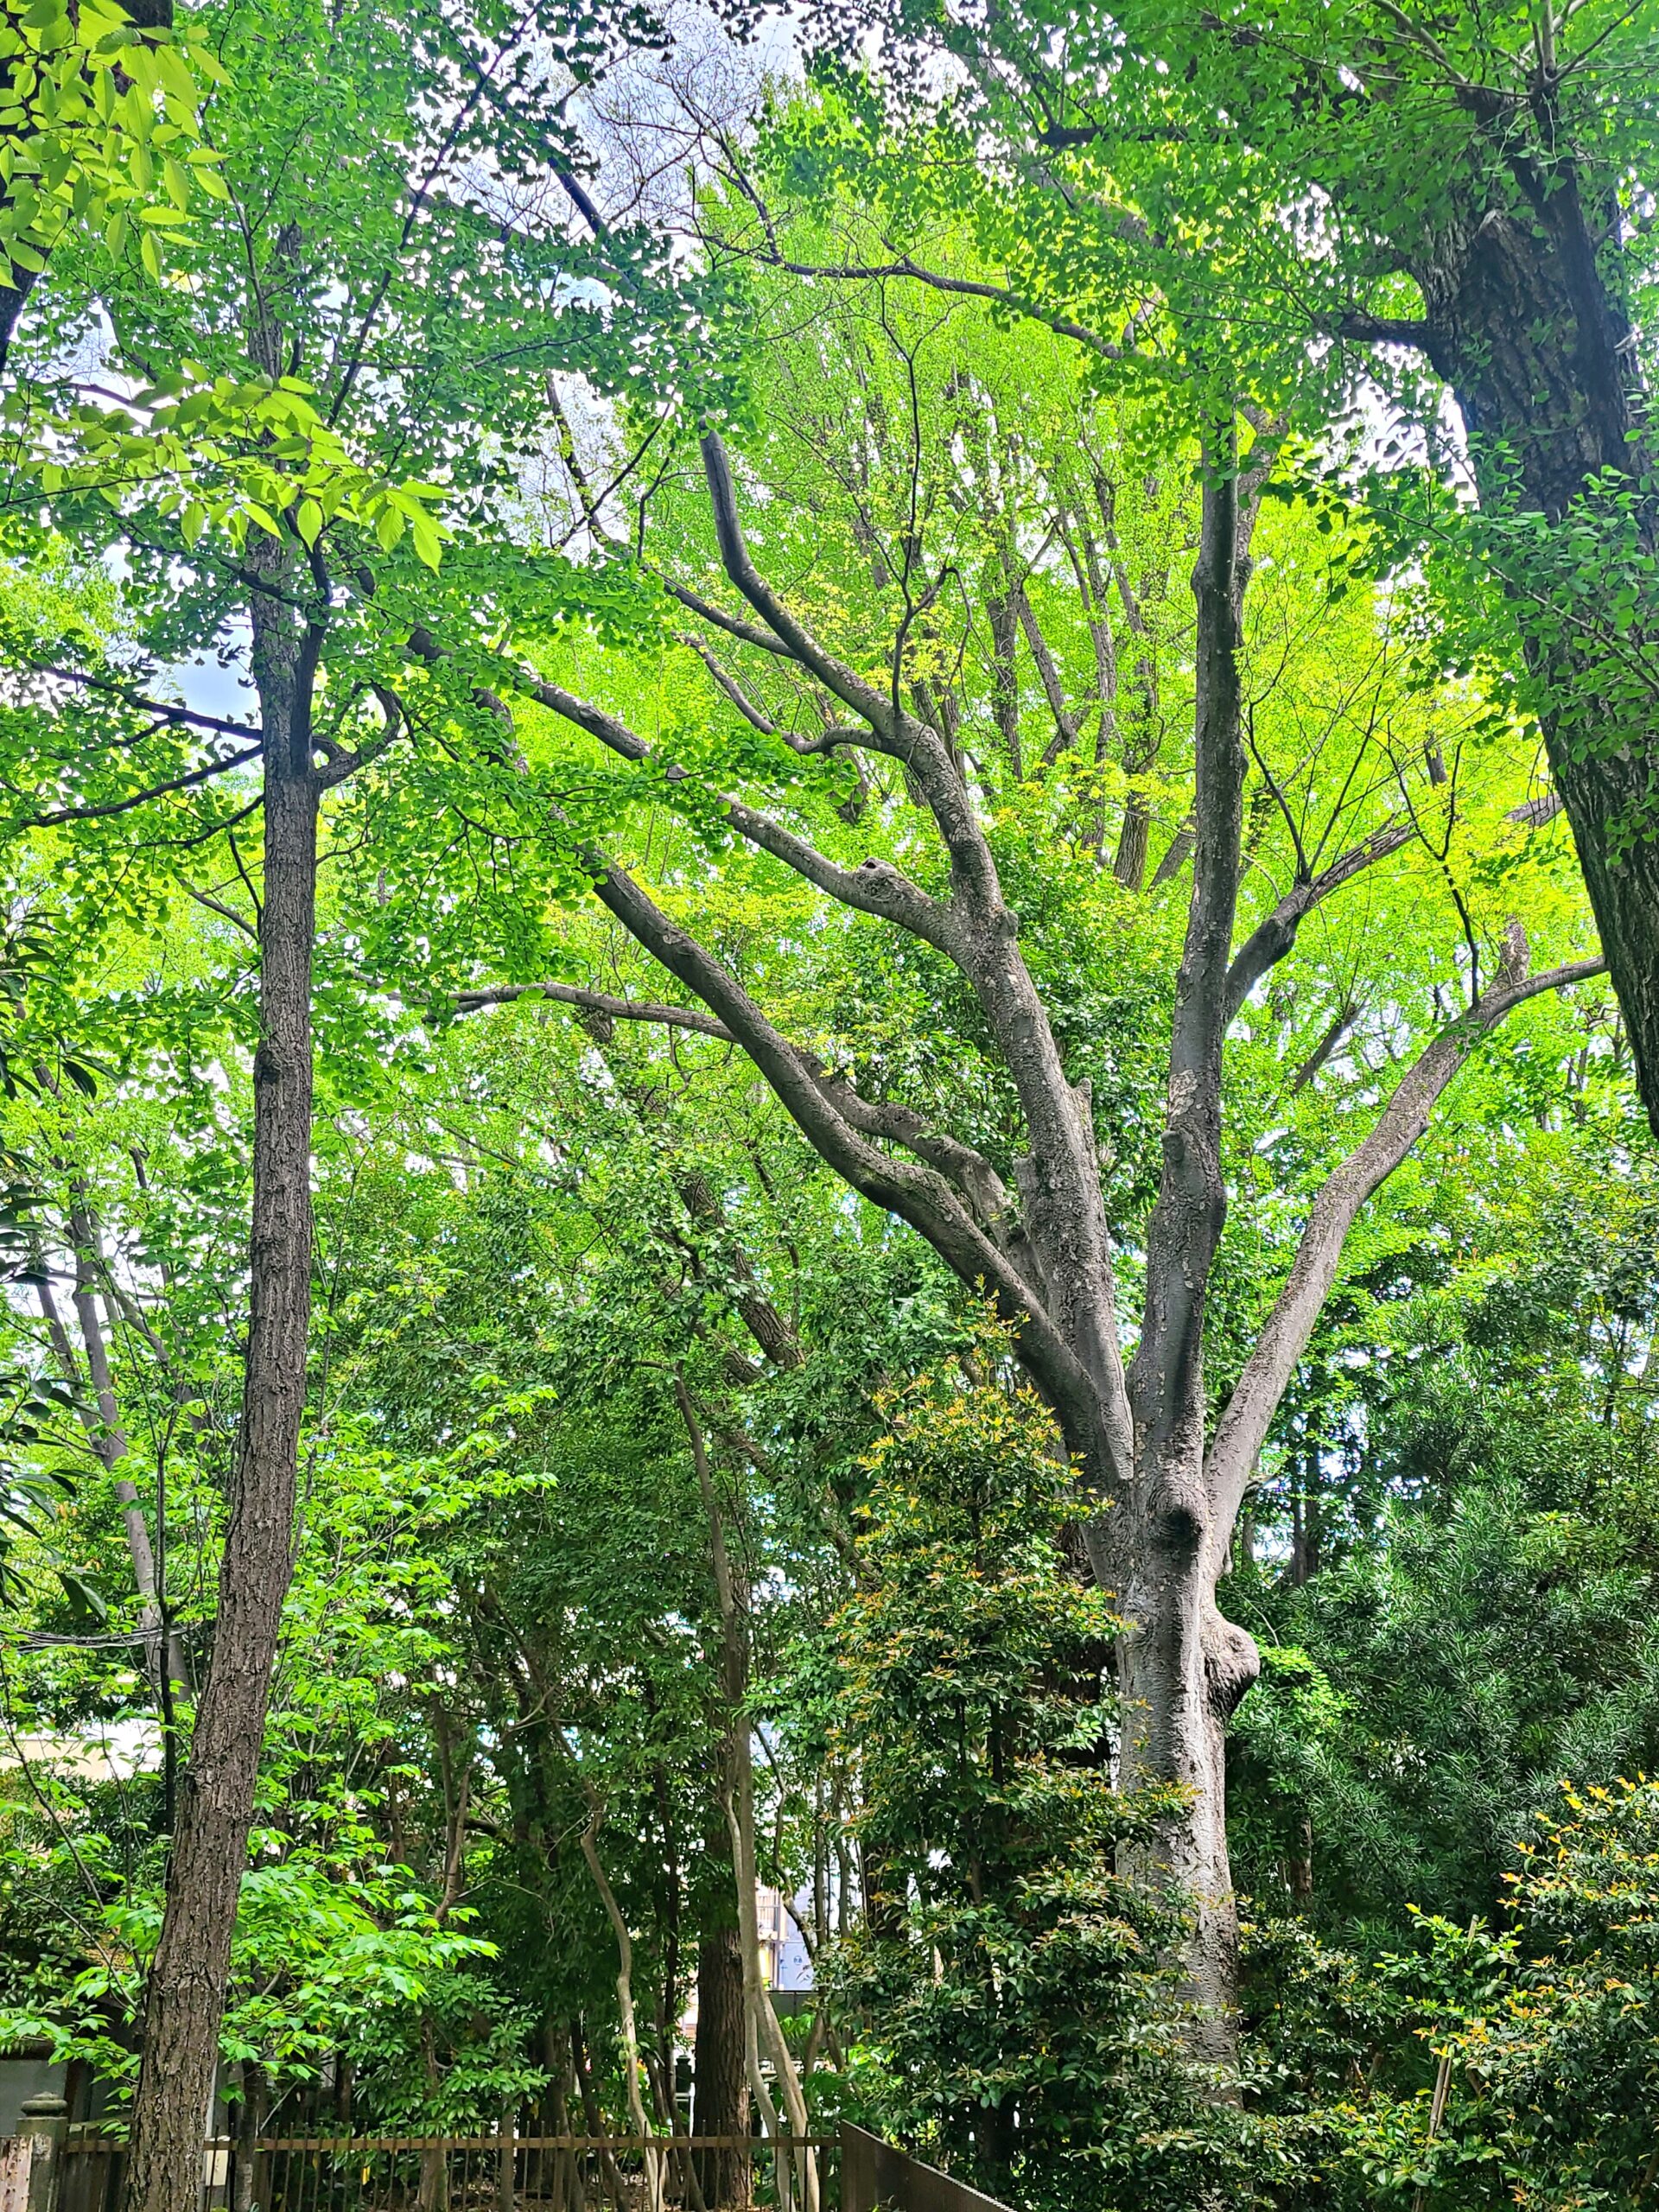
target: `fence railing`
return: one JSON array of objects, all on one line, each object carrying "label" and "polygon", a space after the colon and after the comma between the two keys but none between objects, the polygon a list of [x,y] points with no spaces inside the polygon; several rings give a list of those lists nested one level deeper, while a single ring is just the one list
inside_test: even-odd
[{"label": "fence railing", "polygon": [[[198,2212],[1007,2212],[994,2200],[862,2130],[843,2124],[836,2137],[490,2135],[471,2137],[377,2135],[220,2138],[205,2143]],[[19,2138],[0,2144],[0,2212],[118,2212],[124,2152],[120,2142],[93,2126],[68,2126],[60,2099],[31,2100]]]},{"label": "fence railing", "polygon": [[[747,2208],[777,2207],[779,2212],[836,2212],[839,2144],[836,2138],[536,2136],[500,2134],[474,2137],[371,2135],[215,2139],[205,2144],[200,2212],[747,2212]],[[123,2152],[119,2143],[91,2126],[66,2131],[60,2182],[48,2212],[118,2212]]]},{"label": "fence railing", "polygon": [[839,2212],[1007,2212],[1007,2206],[861,2129],[842,2122],[840,2130]]}]

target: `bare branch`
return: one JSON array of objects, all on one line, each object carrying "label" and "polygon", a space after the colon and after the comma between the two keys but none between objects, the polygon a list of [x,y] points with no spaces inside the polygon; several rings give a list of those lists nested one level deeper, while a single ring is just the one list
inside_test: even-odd
[{"label": "bare branch", "polygon": [[[796,1046],[792,1049],[809,1078],[817,1085],[829,1105],[861,1135],[899,1143],[948,1177],[967,1199],[979,1221],[1007,1247],[1014,1241],[1010,1196],[989,1162],[972,1147],[932,1128],[918,1113],[896,1102],[871,1103],[843,1079],[828,1075],[817,1057]],[[672,1027],[735,1046],[741,1041],[732,1029],[709,1014],[671,1004],[632,999],[550,980],[524,984],[484,987],[455,995],[454,1011],[465,1014],[536,996],[601,1017],[607,1022],[620,1020]]]},{"label": "bare branch", "polygon": [[[803,838],[743,801],[722,795],[720,801],[728,822],[747,842],[777,859],[840,903],[900,926],[949,953],[953,942],[949,911],[887,862],[867,857],[855,870],[844,869]],[[624,759],[638,764],[652,759],[652,747],[618,718],[556,685],[518,670],[515,679],[524,693],[585,730]],[[680,780],[683,772],[669,766],[670,779]]]},{"label": "bare branch", "polygon": [[372,687],[385,718],[382,728],[364,739],[354,749],[335,745],[329,748],[327,766],[316,772],[320,788],[333,788],[367,766],[390,748],[401,734],[404,720],[402,701],[389,687],[378,684]]},{"label": "bare branch", "polygon": [[1182,823],[1177,830],[1154,874],[1150,888],[1154,891],[1160,889],[1179,874],[1192,854],[1195,840],[1193,825],[1190,820]]},{"label": "bare branch", "polygon": [[717,687],[747,722],[763,735],[772,736],[780,734],[777,722],[752,701],[716,657],[707,642],[692,632],[679,633],[680,641],[697,654]]},{"label": "bare branch", "polygon": [[1313,1204],[1288,1277],[1221,1416],[1206,1459],[1206,1484],[1213,1506],[1211,1542],[1224,1545],[1278,1405],[1310,1338],[1337,1277],[1346,1238],[1361,1207],[1408,1154],[1428,1125],[1433,1107],[1478,1042],[1518,1005],[1537,995],[1566,988],[1605,973],[1606,963],[1599,957],[1568,963],[1532,978],[1525,977],[1526,938],[1515,925],[1501,974],[1467,1014],[1433,1038],[1401,1082],[1370,1135],[1325,1181]]},{"label": "bare branch", "polygon": [[830,1166],[870,1202],[912,1224],[965,1284],[983,1286],[1012,1327],[1028,1366],[1071,1433],[1088,1436],[1098,1427],[1095,1391],[1087,1371],[1020,1268],[976,1219],[959,1192],[936,1169],[893,1158],[877,1149],[841,1109],[818,1070],[775,1028],[725,967],[690,935],[669,919],[630,875],[594,858],[594,890],[601,903],[645,950],[708,1006],[747,1053],[803,1133]]},{"label": "bare branch", "polygon": [[1433,337],[1433,327],[1425,321],[1414,319],[1382,317],[1356,309],[1343,314],[1332,327],[1333,335],[1360,344],[1389,344],[1426,350]]},{"label": "bare branch", "polygon": [[195,786],[258,759],[262,747],[258,743],[237,753],[207,763],[195,770],[118,800],[85,807],[60,809],[24,818],[10,825],[16,830],[41,828],[76,821],[106,818],[130,811],[162,796]]},{"label": "bare branch", "polygon": [[743,533],[726,449],[717,433],[709,430],[700,442],[722,564],[730,581],[760,616],[791,656],[809,670],[830,692],[868,723],[876,736],[901,759],[909,759],[912,747],[906,742],[907,721],[889,697],[823,649],[755,569]]},{"label": "bare branch", "polygon": [[1015,587],[1011,595],[1055,723],[1057,734],[1056,755],[1076,742],[1080,717],[1067,711],[1064,687],[1053,656],[1032,607],[1023,584]]},{"label": "bare branch", "polygon": [[127,685],[79,670],[52,664],[39,664],[39,673],[118,700],[136,710],[154,716],[158,723],[178,724],[245,740],[258,737],[258,731],[251,725],[206,714],[176,702],[158,701]]},{"label": "bare branch", "polygon": [[1416,833],[1412,823],[1387,823],[1317,874],[1297,883],[1258,925],[1233,957],[1225,978],[1225,1009],[1228,1024],[1236,1018],[1254,987],[1293,949],[1302,918],[1325,898],[1370,867],[1404,848]]},{"label": "bare branch", "polygon": [[[1094,1403],[1080,1428],[1058,1395],[1053,1401],[1073,1444],[1114,1481],[1127,1480],[1131,1460],[1130,1425],[1117,1336],[1111,1243],[1102,1198],[1091,1109],[1067,1077],[1046,1007],[1019,950],[1017,919],[1007,906],[985,832],[945,741],[823,650],[760,576],[745,543],[724,447],[711,431],[702,445],[722,563],[731,581],[817,680],[870,725],[880,746],[904,761],[916,779],[949,856],[953,895],[947,906],[893,913],[892,886],[880,884],[876,905],[865,891],[856,903],[898,919],[919,935],[944,922],[945,932],[931,938],[953,959],[980,1001],[1012,1077],[1030,1134],[1031,1151],[1020,1179],[1023,1217],[1058,1339],[1094,1382]],[[955,1267],[958,1263],[931,1232],[924,1231]],[[906,884],[901,895],[912,902],[923,895]]]},{"label": "bare branch", "polygon": [[1558,792],[1550,791],[1510,810],[1507,819],[1522,827],[1537,828],[1545,826],[1562,812],[1564,803]]},{"label": "bare branch", "polygon": [[257,944],[258,941],[258,931],[243,915],[215,897],[181,880],[181,887],[194,902],[232,924]]},{"label": "bare branch", "polygon": [[1292,1084],[1292,1092],[1300,1092],[1311,1084],[1351,1028],[1359,1011],[1357,1001],[1350,999],[1341,1007],[1313,1050],[1295,1071]]},{"label": "bare branch", "polygon": [[664,1003],[632,1000],[549,980],[528,983],[481,988],[457,993],[454,1003],[457,1013],[466,1014],[530,997],[539,997],[615,1020],[634,1020],[683,1028],[728,1043],[739,1041],[724,1024],[696,1010]]},{"label": "bare branch", "polygon": [[[1300,923],[1315,905],[1374,864],[1400,850],[1418,833],[1414,822],[1387,823],[1315,875],[1297,883],[1254,930],[1233,957],[1227,978],[1227,1020],[1235,1019],[1256,983],[1293,949]],[[1553,792],[1510,809],[1506,819],[1527,830],[1544,826],[1561,811],[1561,800]]]},{"label": "bare branch", "polygon": [[523,669],[514,667],[512,676],[516,689],[589,734],[620,757],[636,764],[651,759],[652,747],[622,721],[570,692]]},{"label": "bare branch", "polygon": [[690,588],[663,576],[664,589],[679,604],[728,635],[778,658],[794,658],[791,647],[772,633],[728,613]]},{"label": "bare branch", "polygon": [[923,267],[906,257],[881,264],[815,264],[766,257],[770,263],[789,275],[847,282],[906,278],[948,295],[987,300],[1014,308],[1020,315],[1115,361],[1131,358],[1122,347],[1075,320],[1043,310],[1011,287],[948,276]]}]

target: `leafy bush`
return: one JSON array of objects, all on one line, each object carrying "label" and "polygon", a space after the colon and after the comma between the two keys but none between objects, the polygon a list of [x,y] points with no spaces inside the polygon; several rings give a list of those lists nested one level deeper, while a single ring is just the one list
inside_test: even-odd
[{"label": "leafy bush", "polygon": [[1159,1805],[1112,1786],[1109,1663],[1117,1620],[1067,1562],[1066,1532],[1077,1503],[1047,1416],[1028,1394],[973,1386],[946,1372],[928,1378],[890,1403],[891,1429],[866,1464],[872,1487],[859,1547],[860,1588],[830,1626],[833,1737],[861,1765],[865,1801],[858,1827],[871,1903],[863,1926],[839,1939],[822,1969],[830,2005],[854,2042],[847,2095],[852,2114],[1021,2207],[1194,2204],[1230,2176],[1242,2140],[1240,2116],[1205,2101],[1182,2056],[1174,1917],[1113,1872],[1117,1845],[1144,1832]]},{"label": "leafy bush", "polygon": [[1422,2212],[1518,2205],[1531,2212],[1583,2212],[1643,2201],[1659,2171],[1659,1783],[1645,1781],[1564,1793],[1560,1815],[1538,1818],[1511,1877],[1505,1929],[1421,1916],[1415,1949],[1363,1960],[1323,1946],[1306,1928],[1282,1920],[1255,1932],[1254,1987],[1272,1996],[1259,2018],[1255,2093],[1270,2116],[1261,2138],[1300,2146],[1296,2203],[1413,2207]]}]

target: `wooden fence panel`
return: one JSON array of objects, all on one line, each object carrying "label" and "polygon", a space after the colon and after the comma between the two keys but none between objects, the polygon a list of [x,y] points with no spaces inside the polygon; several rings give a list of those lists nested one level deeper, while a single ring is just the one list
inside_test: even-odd
[{"label": "wooden fence panel", "polygon": [[32,2161],[32,2138],[29,2137],[0,2138],[0,2212],[28,2212],[29,2180]]},{"label": "wooden fence panel", "polygon": [[1007,2206],[861,2129],[843,2122],[841,2126],[841,2212],[1008,2212]]},{"label": "wooden fence panel", "polygon": [[[721,2212],[702,2201],[695,2154],[712,2151],[747,2154],[753,2194],[794,2212],[805,2212],[804,2159],[813,2157],[827,2212],[1009,2212],[995,2200],[862,2130],[842,2123],[837,2138],[788,2139],[775,2145],[754,2137],[437,2136],[264,2137],[255,2145],[254,2199],[262,2212]],[[111,2212],[118,2181],[118,2148],[91,2126],[71,2129],[58,2212]],[[235,2145],[222,2139],[205,2147],[201,2212],[218,2212],[233,2196]],[[6,2164],[10,2145],[0,2140],[0,2212],[29,2212],[27,2140],[21,2165]]]}]

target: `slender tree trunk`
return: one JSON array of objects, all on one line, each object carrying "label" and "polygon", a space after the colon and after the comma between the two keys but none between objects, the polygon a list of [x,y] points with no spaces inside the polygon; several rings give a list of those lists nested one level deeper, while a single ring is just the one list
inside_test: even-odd
[{"label": "slender tree trunk", "polygon": [[[90,1293],[86,1292],[79,1250],[74,1302],[97,1405],[96,1417],[86,1408],[82,1414],[94,1453],[111,1475],[128,1452],[129,1440],[119,1418],[99,1318]],[[145,1640],[147,1663],[153,1682],[158,1676],[161,1618],[155,1556],[148,1527],[135,1484],[116,1475],[115,1484],[139,1607],[139,1626]],[[41,1272],[36,1284],[37,1297],[57,1362],[67,1381],[75,1385],[80,1382],[79,1365],[41,1262]],[[180,1656],[174,1680],[183,1687],[182,1662]],[[176,1656],[175,1639],[169,1639],[169,1663]]]},{"label": "slender tree trunk", "polygon": [[[626,2096],[629,2114],[637,2134],[647,2142],[653,2133],[644,2101],[641,2079],[642,2064],[632,1987],[632,1945],[626,1923],[597,1851],[597,1838],[603,1817],[603,1804],[588,1792],[589,1815],[579,1835],[582,1852],[612,1926],[619,1953],[615,1980]],[[658,2212],[663,2195],[663,2164],[658,2153],[648,2146],[643,2152],[646,2198],[652,2212]]]},{"label": "slender tree trunk", "polygon": [[1306,1906],[1312,1895],[1313,1878],[1313,1835],[1311,1816],[1305,1809],[1296,1815],[1286,1859],[1287,1880],[1292,1896],[1299,1906]]},{"label": "slender tree trunk", "polygon": [[[546,2107],[552,2122],[551,2133],[562,2137],[572,2133],[565,2084],[573,2078],[569,2034],[550,2020],[544,2024],[543,2058],[549,2079]],[[586,2212],[586,2198],[582,2181],[580,2156],[572,2151],[555,2153],[551,2194],[555,2212]]]},{"label": "slender tree trunk", "polygon": [[[710,1530],[711,1554],[721,1628],[721,1686],[732,1724],[726,1739],[721,1790],[730,1836],[745,2015],[744,2056],[750,2089],[769,2137],[808,2134],[808,2115],[800,2076],[763,1980],[758,1920],[758,1872],[754,1829],[753,1762],[748,1723],[741,1709],[747,1692],[748,1660],[747,1592],[740,1588],[727,1544],[724,1521],[696,1408],[682,1377],[676,1376],[676,1396],[686,1427]],[[818,2212],[819,2186],[814,2154],[806,2152],[801,2177],[806,2212]],[[787,2212],[793,2197],[793,2161],[779,2150],[776,2178],[780,2204]],[[770,2059],[788,2128],[784,2126],[762,2069],[762,2055]]]},{"label": "slender tree trunk", "polygon": [[[448,2158],[442,2144],[429,2144],[422,2152],[416,2198],[418,2212],[448,2212]],[[429,2018],[422,2023],[422,2058],[428,2090],[435,2101],[440,2083],[433,2027]]]},{"label": "slender tree trunk", "polygon": [[263,2133],[269,2099],[264,2070],[255,2061],[243,2061],[240,2068],[241,2094],[236,2113],[234,2181],[232,2212],[261,2212],[268,2202],[269,2160],[257,2150],[257,2139]]},{"label": "slender tree trunk", "polygon": [[[571,2023],[570,2041],[573,2067],[588,2136],[601,2139],[607,2133],[594,2089],[580,2019]],[[603,2146],[598,2155],[606,2190],[620,2211],[628,2202],[629,2191],[611,2150]]]},{"label": "slender tree trunk", "polygon": [[310,995],[316,862],[317,785],[310,766],[309,701],[320,637],[299,638],[284,606],[255,594],[253,670],[261,700],[264,742],[264,883],[260,923],[260,1035],[254,1064],[254,1169],[251,1244],[251,1311],[242,1411],[232,1471],[211,1667],[200,1699],[169,1864],[162,1928],[147,1989],[140,2073],[132,2115],[124,2198],[125,2212],[191,2212],[200,2189],[204,2125],[212,2095],[236,1913],[283,1600],[288,1588],[310,1292],[312,1220],[309,1171],[312,1074]]}]

